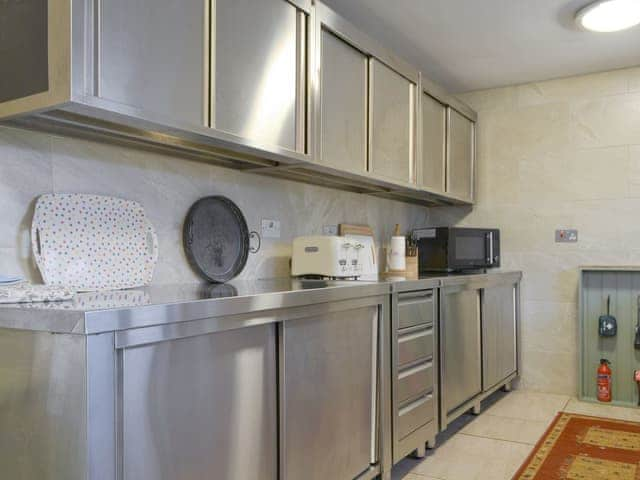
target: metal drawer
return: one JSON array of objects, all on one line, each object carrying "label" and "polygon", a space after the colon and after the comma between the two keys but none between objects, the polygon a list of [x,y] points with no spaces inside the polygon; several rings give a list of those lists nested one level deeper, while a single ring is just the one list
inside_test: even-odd
[{"label": "metal drawer", "polygon": [[428,394],[401,408],[398,413],[397,424],[397,433],[400,439],[404,438],[411,433],[429,422],[435,418],[434,398],[432,394]]},{"label": "metal drawer", "polygon": [[433,290],[426,291],[402,293],[398,295],[398,328],[401,329],[421,325],[433,324],[435,315]]},{"label": "metal drawer", "polygon": [[432,357],[434,349],[434,331],[433,326],[427,328],[400,335],[398,339],[398,366],[406,365],[421,359],[425,359]]},{"label": "metal drawer", "polygon": [[399,373],[398,378],[398,384],[396,393],[398,402],[400,403],[426,392],[433,390],[434,382],[434,375],[433,362],[429,361],[409,368]]}]

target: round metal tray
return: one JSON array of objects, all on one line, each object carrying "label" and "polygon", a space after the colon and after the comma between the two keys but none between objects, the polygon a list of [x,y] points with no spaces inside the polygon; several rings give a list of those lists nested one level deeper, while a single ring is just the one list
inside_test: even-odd
[{"label": "round metal tray", "polygon": [[184,246],[186,254],[193,268],[205,279],[212,282],[223,283],[237,276],[245,267],[250,249],[250,236],[246,221],[241,211],[234,202],[224,196],[211,196],[200,199],[190,208],[185,221],[183,233]]}]

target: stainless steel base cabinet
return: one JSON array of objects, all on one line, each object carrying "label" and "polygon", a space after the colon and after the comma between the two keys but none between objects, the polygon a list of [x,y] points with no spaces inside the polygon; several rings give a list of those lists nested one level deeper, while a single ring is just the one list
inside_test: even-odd
[{"label": "stainless steel base cabinet", "polygon": [[378,462],[377,433],[377,380],[378,306],[367,306],[284,323],[281,341],[283,352],[282,356],[283,392],[281,417],[283,422],[283,470],[282,480],[351,480],[367,472],[372,465]]},{"label": "stainless steel base cabinet", "polygon": [[125,348],[121,352],[122,458],[123,480],[187,480],[222,479],[226,480],[277,479],[277,429],[276,344],[275,325],[266,325]]},{"label": "stainless steel base cabinet", "polygon": [[517,371],[517,293],[519,287],[517,283],[508,283],[483,289],[483,390],[489,390]]},{"label": "stainless steel base cabinet", "polygon": [[444,280],[440,295],[441,299],[439,324],[440,338],[440,427],[443,431],[451,421],[471,409],[476,415],[480,413],[482,400],[501,388],[510,388],[512,382],[519,374],[519,287],[522,276],[521,272],[506,272],[486,275],[476,275],[453,277]]},{"label": "stainless steel base cabinet", "polygon": [[482,392],[481,316],[480,299],[480,290],[471,284],[464,284],[441,288],[440,323],[440,371],[441,385],[440,398],[441,428],[446,428],[449,416],[458,408],[463,408],[465,404],[473,399]]},{"label": "stainless steel base cabinet", "polygon": [[[392,363],[391,367],[393,436],[393,462],[396,463],[412,452],[423,457],[427,443],[433,448],[438,429],[437,412],[437,321],[437,288],[424,290],[394,292],[392,296],[392,322],[391,335]],[[395,286],[402,291],[402,286]]]},{"label": "stainless steel base cabinet", "polygon": [[391,390],[388,373],[389,357],[389,285],[372,283],[308,288],[296,280],[276,280],[240,286],[249,292],[261,287],[266,293],[210,298],[210,287],[191,286],[152,289],[158,304],[92,311],[16,309],[0,311],[0,431],[0,478],[10,480],[372,480],[381,475],[388,480],[391,472]]}]

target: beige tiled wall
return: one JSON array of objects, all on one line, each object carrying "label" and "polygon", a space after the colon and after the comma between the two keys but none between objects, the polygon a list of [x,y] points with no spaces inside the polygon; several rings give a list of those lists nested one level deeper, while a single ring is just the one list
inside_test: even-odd
[{"label": "beige tiled wall", "polygon": [[290,244],[293,236],[322,233],[322,226],[344,222],[371,225],[380,241],[391,236],[395,223],[401,223],[404,229],[427,224],[428,209],[404,203],[263,177],[142,151],[21,130],[0,127],[0,273],[22,274],[33,281],[39,281],[39,276],[31,258],[29,231],[35,199],[42,193],[57,192],[91,193],[117,196],[138,201],[143,204],[159,235],[160,256],[153,283],[162,284],[199,281],[188,265],[182,246],[182,224],[189,207],[200,197],[219,194],[227,196],[236,202],[244,213],[250,229],[259,230],[261,219],[276,219],[281,221],[281,239],[264,239],[261,252],[251,256],[240,278],[265,278],[289,275]]},{"label": "beige tiled wall", "polygon": [[[432,223],[457,223],[465,225],[494,226],[502,228],[503,268],[523,270],[523,385],[533,389],[569,394],[577,392],[577,311],[578,267],[582,265],[607,265],[638,264],[640,260],[640,68],[637,68],[463,94],[462,98],[479,112],[478,145],[478,204],[474,210],[457,208],[432,210]],[[576,244],[554,244],[555,228],[578,228],[580,241]]]}]

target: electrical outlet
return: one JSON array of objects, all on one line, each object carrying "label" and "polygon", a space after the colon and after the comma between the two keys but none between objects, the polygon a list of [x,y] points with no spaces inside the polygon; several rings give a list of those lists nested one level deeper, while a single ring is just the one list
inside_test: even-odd
[{"label": "electrical outlet", "polygon": [[578,230],[572,229],[559,229],[555,231],[555,243],[578,243]]},{"label": "electrical outlet", "polygon": [[276,220],[266,219],[262,219],[261,226],[261,230],[262,238],[280,238],[281,234],[281,230],[280,221]]},{"label": "electrical outlet", "polygon": [[337,236],[338,234],[338,225],[324,225],[322,229],[322,234],[328,236]]}]

